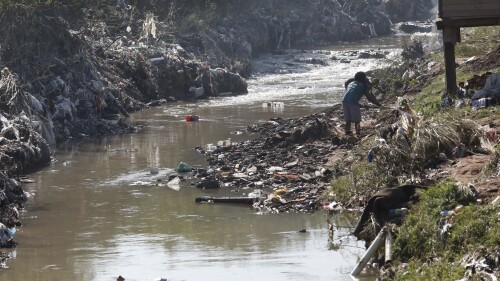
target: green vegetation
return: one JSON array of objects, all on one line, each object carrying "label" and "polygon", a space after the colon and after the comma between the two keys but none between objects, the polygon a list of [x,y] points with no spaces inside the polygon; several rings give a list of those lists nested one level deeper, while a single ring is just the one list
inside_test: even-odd
[{"label": "green vegetation", "polygon": [[350,200],[356,200],[368,194],[371,194],[390,184],[387,181],[391,179],[387,175],[388,170],[381,169],[382,166],[375,163],[367,163],[366,160],[357,162],[350,167],[350,172],[347,174],[339,177],[333,181],[329,190],[330,196],[333,196],[337,201],[342,202],[346,205],[352,205],[355,203]]},{"label": "green vegetation", "polygon": [[405,272],[401,274],[396,274],[396,276],[392,276],[390,280],[411,281],[415,281],[442,280],[440,281],[449,280],[459,280],[464,277],[465,269],[457,263],[452,262],[445,260],[436,259],[428,261],[424,262],[418,261],[413,261]]},{"label": "green vegetation", "polygon": [[[499,207],[491,205],[467,205],[472,203],[474,198],[471,190],[466,187],[460,187],[455,183],[447,181],[432,187],[423,193],[420,202],[405,220],[399,231],[394,247],[394,256],[396,263],[410,262],[411,266],[396,273],[395,280],[456,280],[462,278],[465,270],[459,263],[463,256],[480,248],[494,248],[500,244],[500,222],[498,218]],[[456,214],[447,217],[439,215],[441,211],[448,211],[456,209]],[[450,226],[447,230],[443,230],[448,222]],[[466,207],[457,208],[462,205]]]},{"label": "green vegetation", "polygon": [[490,27],[486,27],[464,28],[461,30],[462,34],[462,43],[458,43],[456,46],[456,57],[470,57],[474,56],[485,55],[490,52],[497,48],[500,43],[500,26],[492,26]]}]

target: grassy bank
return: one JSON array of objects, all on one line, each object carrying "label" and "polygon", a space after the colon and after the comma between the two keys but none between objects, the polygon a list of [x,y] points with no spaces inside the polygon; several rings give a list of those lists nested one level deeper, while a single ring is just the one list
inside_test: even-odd
[{"label": "grassy bank", "polygon": [[[415,207],[400,228],[394,249],[395,262],[392,266],[397,268],[386,272],[385,279],[396,280],[454,280],[462,279],[468,269],[475,263],[480,264],[479,259],[490,256],[494,258],[500,244],[500,222],[498,218],[499,206],[475,204],[474,196],[467,187],[461,187],[453,182],[442,182],[423,193],[420,204]],[[445,216],[443,212],[449,212]]]}]

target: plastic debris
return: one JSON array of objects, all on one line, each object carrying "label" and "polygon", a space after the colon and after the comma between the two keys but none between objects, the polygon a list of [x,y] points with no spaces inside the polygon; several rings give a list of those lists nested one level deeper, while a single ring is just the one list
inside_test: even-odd
[{"label": "plastic debris", "polygon": [[184,173],[190,172],[192,171],[192,167],[186,163],[182,162],[178,165],[178,166],[176,170],[177,172]]},{"label": "plastic debris", "polygon": [[232,145],[231,138],[227,138],[229,139],[223,140],[218,141],[218,146],[225,147]]},{"label": "plastic debris", "polygon": [[450,216],[456,213],[452,210],[444,210],[440,212],[440,215],[445,217],[446,216]]},{"label": "plastic debris", "polygon": [[367,156],[369,164],[370,163],[372,163],[374,155],[373,149],[371,150],[370,150]]},{"label": "plastic debris", "polygon": [[206,151],[208,153],[212,153],[216,151],[217,150],[217,146],[213,144],[207,144]]},{"label": "plastic debris", "polygon": [[340,204],[336,202],[329,202],[331,203],[326,203],[323,205],[323,209],[328,210],[340,210],[341,208]]},{"label": "plastic debris", "polygon": [[263,196],[263,191],[260,189],[255,189],[255,190],[249,193],[248,196],[250,198],[262,198]]},{"label": "plastic debris", "polygon": [[195,99],[200,97],[203,96],[204,92],[204,88],[202,87],[190,87],[189,90],[189,97]]},{"label": "plastic debris", "polygon": [[159,168],[157,167],[151,167],[150,170],[150,174],[155,175],[159,173]]},{"label": "plastic debris", "polygon": [[0,244],[4,244],[12,240],[16,232],[16,228],[15,227],[9,228],[4,225],[5,224],[0,223]]},{"label": "plastic debris", "polygon": [[167,184],[168,187],[172,189],[177,191],[180,190],[180,186],[179,184],[181,180],[179,177],[175,177],[174,179],[170,180]]},{"label": "plastic debris", "polygon": [[199,116],[195,115],[187,115],[185,118],[186,122],[190,122],[199,121]]},{"label": "plastic debris", "polygon": [[154,62],[166,60],[165,59],[164,57],[155,57],[157,58],[152,58],[151,57],[150,62]]},{"label": "plastic debris", "polygon": [[389,211],[389,215],[393,217],[398,216],[404,216],[408,214],[409,210],[406,208],[399,208],[395,209],[390,209]]}]

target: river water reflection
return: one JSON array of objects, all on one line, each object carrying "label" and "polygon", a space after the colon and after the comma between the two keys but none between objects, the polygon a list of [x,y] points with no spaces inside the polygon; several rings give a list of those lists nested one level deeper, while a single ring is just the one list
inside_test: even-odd
[{"label": "river water reflection", "polygon": [[[230,137],[234,141],[242,141],[257,136],[233,133],[245,129],[248,125],[275,117],[291,118],[317,112],[338,102],[342,93],[343,82],[358,70],[368,70],[378,64],[377,60],[362,60],[344,64],[335,64],[319,67],[312,66],[303,73],[259,74],[250,82],[249,95],[215,99],[193,103],[179,103],[135,113],[130,121],[144,126],[138,133],[71,142],[59,146],[54,155],[55,161],[51,166],[31,175],[36,183],[26,184],[25,189],[33,195],[26,206],[27,211],[22,214],[23,227],[19,229],[16,237],[19,244],[12,254],[16,257],[8,262],[9,269],[0,269],[0,281],[30,280],[115,280],[119,274],[127,280],[153,280],[159,276],[170,280],[274,280],[350,280],[349,273],[364,251],[363,244],[348,238],[342,238],[343,247],[337,250],[329,250],[326,213],[300,214],[259,215],[249,207],[197,204],[193,200],[204,193],[190,185],[190,180],[182,182],[179,191],[166,187],[163,180],[182,161],[196,167],[207,167],[206,159],[193,148]],[[356,223],[347,215],[335,216],[335,243],[351,229],[341,227]],[[261,68],[277,66],[269,56],[257,62],[256,66]],[[262,102],[281,101],[286,105],[281,108],[262,107]],[[188,114],[198,114],[202,119],[198,122],[185,123],[184,116]],[[149,172],[151,167],[159,167],[159,176],[152,176]]]}]

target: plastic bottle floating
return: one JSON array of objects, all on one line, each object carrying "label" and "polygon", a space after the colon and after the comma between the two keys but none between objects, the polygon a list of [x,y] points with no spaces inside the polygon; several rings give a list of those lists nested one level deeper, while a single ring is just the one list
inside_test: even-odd
[{"label": "plastic bottle floating", "polygon": [[266,102],[262,104],[262,107],[284,107],[284,103],[282,102]]},{"label": "plastic bottle floating", "polygon": [[228,140],[222,140],[218,141],[217,145],[222,147],[226,147],[232,145],[231,138],[226,139]]},{"label": "plastic bottle floating", "polygon": [[185,119],[187,123],[188,122],[199,121],[199,116],[195,115],[187,115]]}]

